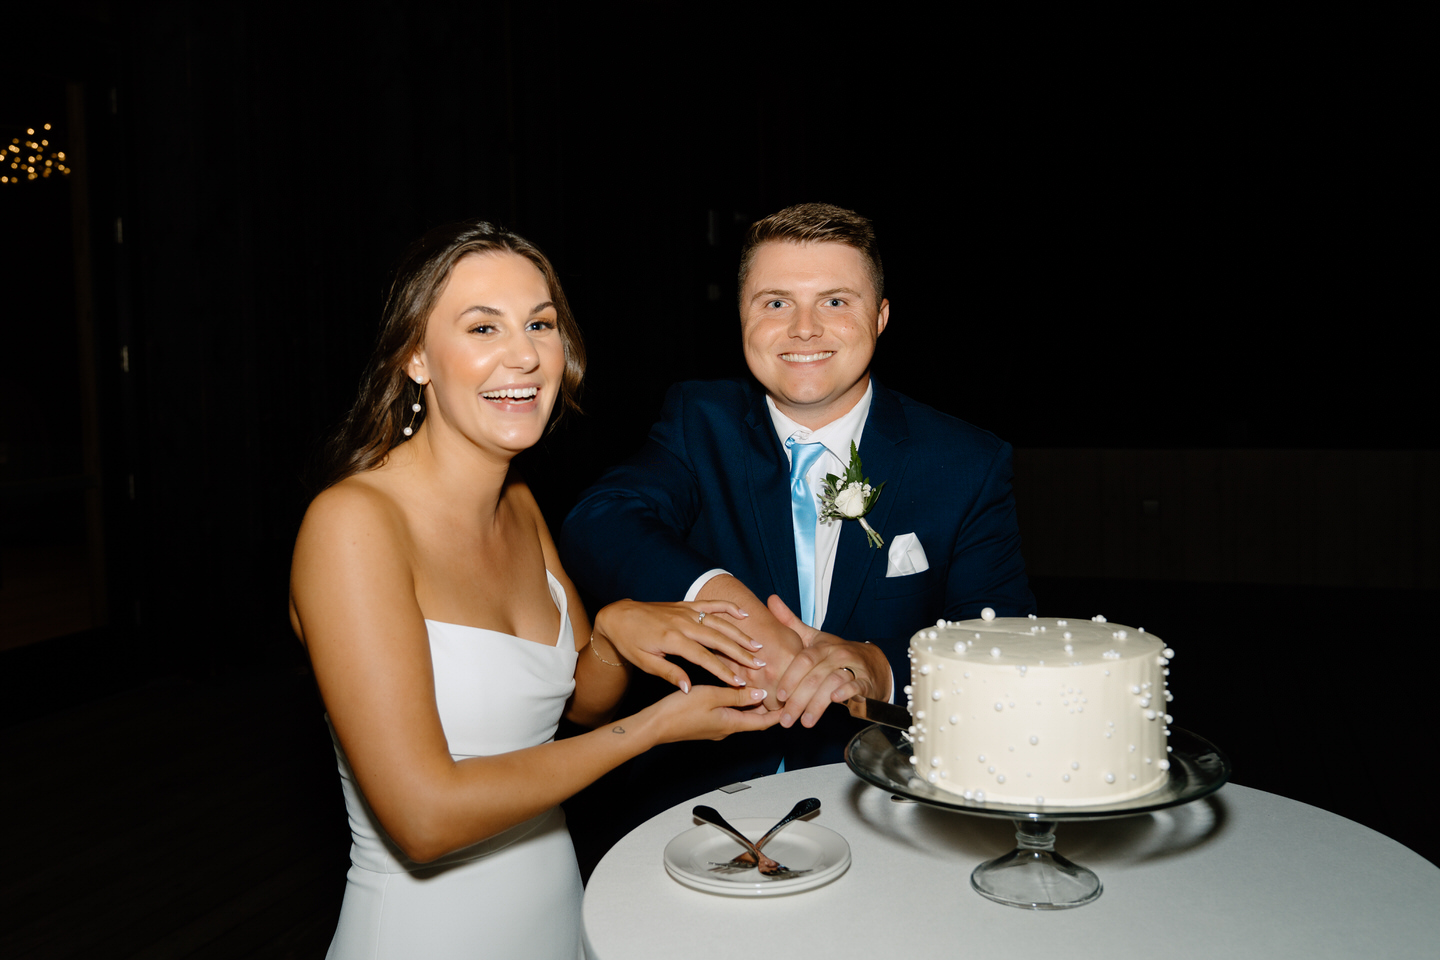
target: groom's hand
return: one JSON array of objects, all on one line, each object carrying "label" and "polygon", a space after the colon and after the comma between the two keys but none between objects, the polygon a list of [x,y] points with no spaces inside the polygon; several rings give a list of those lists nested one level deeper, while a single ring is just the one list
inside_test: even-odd
[{"label": "groom's hand", "polygon": [[788,728],[798,720],[806,728],[813,727],[831,704],[845,701],[857,695],[884,700],[890,697],[890,667],[883,653],[872,644],[851,642],[806,625],[776,595],[769,598],[768,608],[778,621],[801,637],[805,649],[795,656],[779,680],[776,695],[782,702],[780,724]]},{"label": "groom's hand", "polygon": [[765,704],[769,710],[779,710],[780,704],[775,694],[779,680],[789,668],[794,657],[804,649],[801,637],[791,628],[781,623],[748,587],[732,575],[722,574],[711,579],[699,591],[697,599],[725,600],[734,603],[749,615],[742,620],[731,620],[748,638],[763,645],[754,655],[766,663],[758,669],[742,663],[736,667],[750,686],[763,687],[767,692]]}]

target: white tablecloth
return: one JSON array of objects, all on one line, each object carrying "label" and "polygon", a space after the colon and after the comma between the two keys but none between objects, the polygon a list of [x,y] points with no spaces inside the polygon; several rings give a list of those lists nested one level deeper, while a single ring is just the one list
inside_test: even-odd
[{"label": "white tablecloth", "polygon": [[[839,764],[764,777],[738,793],[711,792],[664,812],[632,831],[599,864],[584,894],[584,923],[590,960],[657,960],[791,956],[838,958],[1129,958],[1265,958],[1427,958],[1440,957],[1440,869],[1392,839],[1318,808],[1231,783],[1210,798],[1156,814],[1118,820],[1060,824],[1055,850],[1098,873],[1104,886],[1102,897],[1087,905],[1063,911],[1031,911],[992,903],[969,888],[973,867],[1014,847],[1012,822],[951,813],[913,803],[898,803]],[[779,820],[797,800],[816,795],[825,805],[814,821],[841,834],[851,846],[852,865],[837,881],[810,891],[770,899],[714,896],[682,886],[666,873],[661,857],[668,841],[696,824],[689,812],[696,803],[710,804],[731,820],[750,816]]]}]

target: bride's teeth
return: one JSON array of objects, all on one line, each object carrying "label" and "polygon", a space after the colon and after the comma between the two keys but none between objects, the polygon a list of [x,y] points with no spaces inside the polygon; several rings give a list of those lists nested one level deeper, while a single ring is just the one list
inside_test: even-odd
[{"label": "bride's teeth", "polygon": [[482,396],[488,399],[527,399],[535,397],[538,392],[538,388],[530,387],[528,388],[511,388],[482,392]]}]

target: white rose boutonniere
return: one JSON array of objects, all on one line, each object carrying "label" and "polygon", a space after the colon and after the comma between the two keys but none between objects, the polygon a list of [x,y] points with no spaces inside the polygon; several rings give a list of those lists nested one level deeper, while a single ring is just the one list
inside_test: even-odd
[{"label": "white rose boutonniere", "polygon": [[866,532],[868,542],[873,549],[883,546],[884,540],[863,518],[873,508],[885,483],[872,488],[867,478],[863,476],[863,469],[856,445],[852,442],[850,459],[843,478],[831,474],[826,476],[823,489],[818,497],[821,509],[818,519],[823,522],[835,519],[844,520],[857,519]]}]

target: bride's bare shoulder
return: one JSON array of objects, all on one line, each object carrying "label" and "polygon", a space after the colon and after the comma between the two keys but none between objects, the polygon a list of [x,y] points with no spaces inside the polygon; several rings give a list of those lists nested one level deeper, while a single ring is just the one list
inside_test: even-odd
[{"label": "bride's bare shoulder", "polygon": [[356,551],[363,555],[393,555],[406,552],[409,539],[404,513],[389,484],[369,474],[361,474],[347,478],[321,492],[308,507],[297,538],[297,558],[312,549],[331,555]]},{"label": "bride's bare shoulder", "polygon": [[351,633],[349,618],[361,613],[371,619],[386,613],[418,613],[414,597],[413,550],[401,508],[384,486],[363,475],[349,478],[323,491],[310,504],[297,537],[292,561],[290,583],[292,623],[304,642],[311,643],[317,625],[344,625],[343,633]]},{"label": "bride's bare shoulder", "polygon": [[396,486],[387,474],[373,470],[349,477],[321,492],[310,504],[305,515],[305,523],[338,524],[393,524],[402,521],[404,514]]}]

